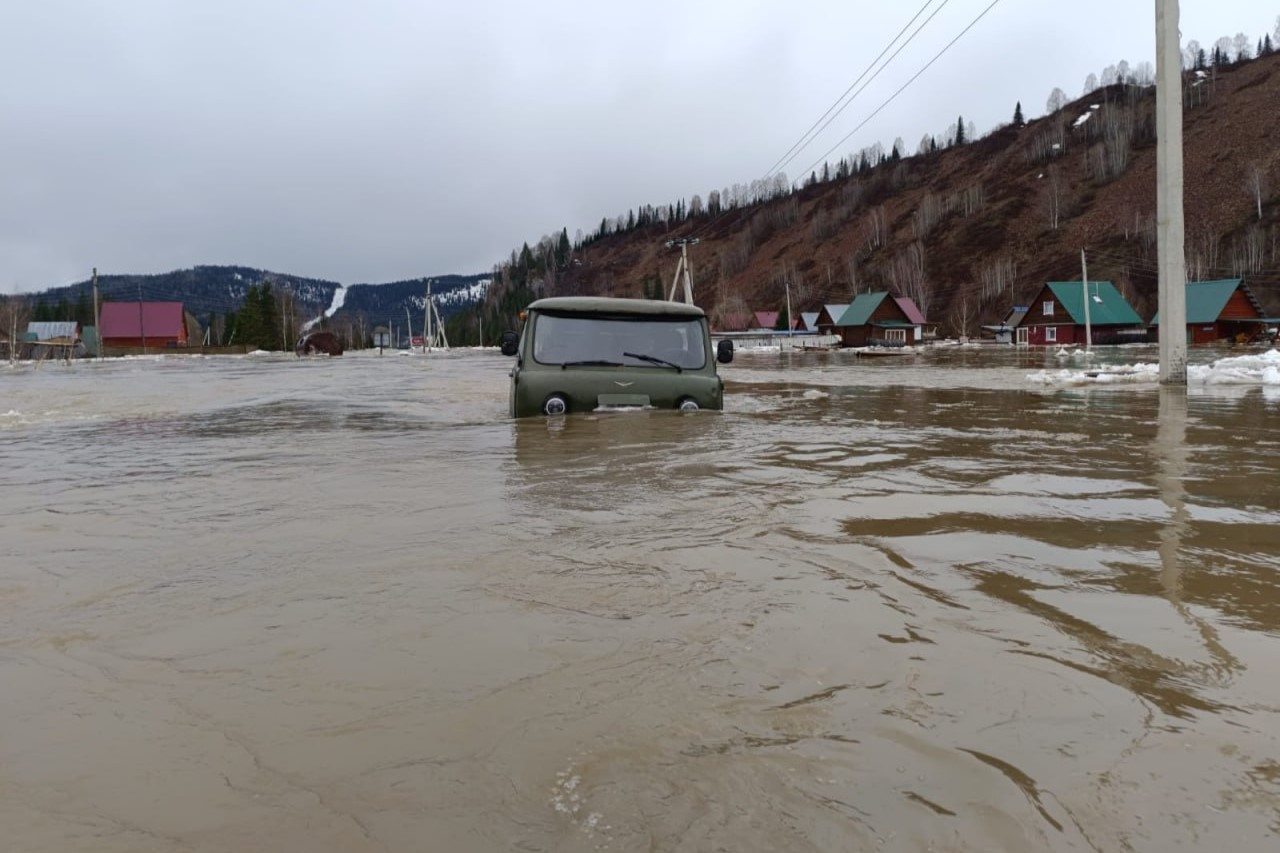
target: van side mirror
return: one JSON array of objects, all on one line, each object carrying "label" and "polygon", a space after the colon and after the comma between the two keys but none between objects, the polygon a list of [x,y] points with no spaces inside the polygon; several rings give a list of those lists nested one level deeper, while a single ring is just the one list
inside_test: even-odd
[{"label": "van side mirror", "polygon": [[500,342],[500,350],[503,355],[508,356],[513,356],[517,354],[519,337],[515,331],[509,330],[502,334]]},{"label": "van side mirror", "polygon": [[734,346],[732,340],[721,340],[717,346],[717,361],[721,363],[729,363],[733,361],[734,353]]}]

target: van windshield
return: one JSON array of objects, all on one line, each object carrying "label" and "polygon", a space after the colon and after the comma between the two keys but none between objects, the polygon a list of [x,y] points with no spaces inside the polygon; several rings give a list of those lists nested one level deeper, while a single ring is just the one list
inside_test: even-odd
[{"label": "van windshield", "polygon": [[603,363],[664,369],[656,359],[681,369],[698,370],[706,365],[706,343],[702,318],[695,317],[618,316],[575,314],[538,313],[534,329],[533,356],[537,362],[550,365]]}]

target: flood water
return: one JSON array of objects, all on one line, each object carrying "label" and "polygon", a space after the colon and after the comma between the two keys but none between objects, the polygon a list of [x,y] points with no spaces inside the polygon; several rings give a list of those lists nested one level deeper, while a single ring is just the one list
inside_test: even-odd
[{"label": "flood water", "polygon": [[[507,360],[493,352],[411,357],[145,359],[0,369],[0,849],[30,853],[206,851],[1265,851],[1280,849],[1280,390],[1264,384],[1163,391],[1153,384],[1089,387],[1029,383],[1028,373],[1060,367],[1052,353],[960,349],[863,361],[846,354],[750,355],[726,367],[726,412],[614,414],[516,422],[506,419]],[[1101,357],[1115,363],[1156,354],[1128,351]]]}]

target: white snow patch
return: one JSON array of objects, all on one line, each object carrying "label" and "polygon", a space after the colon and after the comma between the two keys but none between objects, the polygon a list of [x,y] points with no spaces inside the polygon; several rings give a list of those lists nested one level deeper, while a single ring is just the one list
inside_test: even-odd
[{"label": "white snow patch", "polygon": [[[1187,381],[1189,385],[1259,385],[1267,389],[1280,388],[1280,350],[1273,349],[1260,354],[1223,358],[1206,365],[1192,365],[1187,368]],[[1132,365],[1105,366],[1096,370],[1087,371],[1066,369],[1038,371],[1027,376],[1028,381],[1045,385],[1128,384],[1157,383],[1159,378],[1159,365],[1155,363],[1140,363]]]},{"label": "white snow patch", "polygon": [[1093,113],[1091,112],[1086,112],[1077,118],[1074,123],[1074,127],[1079,127],[1089,120]]},{"label": "white snow patch", "polygon": [[346,286],[339,286],[335,291],[333,295],[330,307],[326,311],[324,317],[332,317],[343,305],[345,301],[346,291]]},{"label": "white snow patch", "polygon": [[[332,298],[330,307],[324,312],[323,317],[331,317],[341,308],[345,301],[346,291],[346,286],[339,286],[334,292]],[[309,332],[322,318],[318,317],[306,322],[300,330],[304,333]]]}]

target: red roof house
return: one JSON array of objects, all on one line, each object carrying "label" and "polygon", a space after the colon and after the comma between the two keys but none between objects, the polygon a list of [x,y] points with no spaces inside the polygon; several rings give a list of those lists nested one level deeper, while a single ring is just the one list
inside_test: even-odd
[{"label": "red roof house", "polygon": [[748,326],[749,329],[760,329],[771,330],[777,327],[779,320],[780,312],[776,311],[758,311],[754,312]]},{"label": "red roof house", "polygon": [[104,346],[139,347],[187,347],[188,339],[183,302],[106,302],[100,308],[101,339]]}]

